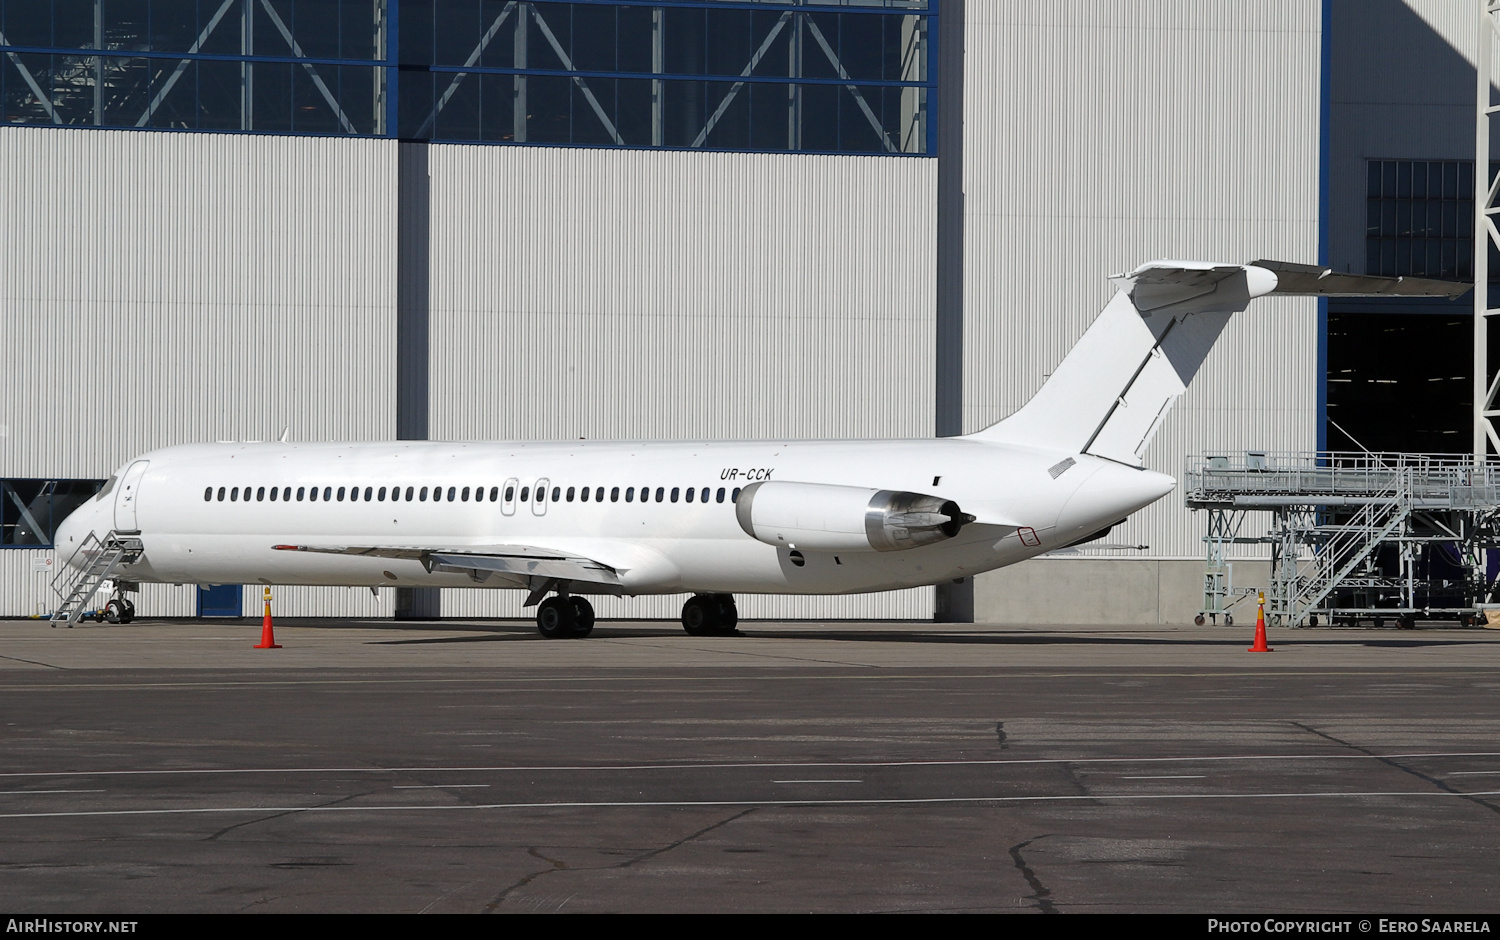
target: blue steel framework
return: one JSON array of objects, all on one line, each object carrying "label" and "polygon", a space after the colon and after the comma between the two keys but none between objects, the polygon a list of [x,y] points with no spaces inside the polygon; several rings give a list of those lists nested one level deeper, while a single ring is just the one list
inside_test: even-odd
[{"label": "blue steel framework", "polygon": [[0,0],[0,120],[5,123],[394,137],[410,140],[728,150],[936,154],[938,0],[664,0],[649,5],[583,0],[535,3],[524,0]]}]

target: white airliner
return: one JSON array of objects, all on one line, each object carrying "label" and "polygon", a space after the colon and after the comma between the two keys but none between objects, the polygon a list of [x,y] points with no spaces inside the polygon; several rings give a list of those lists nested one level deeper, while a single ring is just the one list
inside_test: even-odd
[{"label": "white airliner", "polygon": [[1411,294],[1457,296],[1467,285],[1424,280],[1340,275],[1318,267],[1261,261],[1247,265],[1158,260],[1116,277],[1118,293],[1032,399],[1016,413],[977,434],[934,440],[740,442],[384,443],[344,444],[242,443],[168,447],[133,459],[58,528],[54,544],[71,566],[84,570],[108,545],[119,552],[114,611],[133,611],[123,596],[142,582],[524,589],[544,637],[587,636],[595,615],[586,595],[688,594],[681,620],[690,635],[735,632],[735,593],[843,594],[894,590],[964,578],[1096,537],[1175,488],[1171,477],[1142,468],[1146,448],[1233,313],[1266,294],[1329,295]]}]

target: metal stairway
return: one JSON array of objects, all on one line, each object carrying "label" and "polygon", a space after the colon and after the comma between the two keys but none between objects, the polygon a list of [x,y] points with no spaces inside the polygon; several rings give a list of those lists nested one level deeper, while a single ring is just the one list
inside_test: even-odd
[{"label": "metal stairway", "polygon": [[1309,613],[1317,609],[1359,569],[1371,567],[1378,549],[1406,523],[1410,511],[1408,494],[1398,485],[1376,496],[1376,501],[1361,507],[1352,520],[1338,525],[1317,525],[1312,528],[1321,544],[1315,554],[1298,562],[1297,532],[1292,526],[1284,528],[1283,544],[1273,549],[1273,557],[1269,611],[1287,624],[1302,623]]},{"label": "metal stairway", "polygon": [[[67,562],[62,564],[52,582],[52,589],[62,600],[49,619],[54,627],[60,622],[71,628],[83,617],[87,604],[104,581],[108,579],[122,566],[134,562],[143,553],[143,544],[139,538],[123,537],[112,531],[102,539],[91,531]],[[77,570],[69,562],[80,557],[88,563]]]},{"label": "metal stairway", "polygon": [[[1447,454],[1249,451],[1243,454],[1189,457],[1186,468],[1185,501],[1189,508],[1209,511],[1202,619],[1228,611],[1240,592],[1230,584],[1228,552],[1234,545],[1268,545],[1271,565],[1265,612],[1273,621],[1288,625],[1395,621],[1410,628],[1418,617],[1472,623],[1484,612],[1500,608],[1500,584],[1487,563],[1500,548],[1500,461],[1475,462],[1473,458]],[[1246,521],[1251,513],[1269,513],[1269,526]]]}]

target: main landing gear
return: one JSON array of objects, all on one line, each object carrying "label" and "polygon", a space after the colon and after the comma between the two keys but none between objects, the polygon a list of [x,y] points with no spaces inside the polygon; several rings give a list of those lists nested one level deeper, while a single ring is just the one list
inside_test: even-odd
[{"label": "main landing gear", "polygon": [[733,596],[726,594],[700,594],[690,598],[683,606],[682,621],[685,631],[692,636],[725,636],[737,634],[738,612]]},{"label": "main landing gear", "polygon": [[567,595],[558,595],[542,601],[538,608],[537,619],[539,633],[546,639],[581,638],[591,634],[595,622],[595,613],[591,604],[582,597]]}]

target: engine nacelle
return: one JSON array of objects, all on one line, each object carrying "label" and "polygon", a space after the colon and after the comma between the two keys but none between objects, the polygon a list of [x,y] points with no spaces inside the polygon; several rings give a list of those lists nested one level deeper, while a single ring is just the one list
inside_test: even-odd
[{"label": "engine nacelle", "polygon": [[744,531],[761,542],[808,551],[835,552],[900,551],[938,542],[956,536],[962,527],[976,518],[962,512],[954,501],[916,493],[822,484],[769,481],[752,484],[741,491],[735,507],[737,520]]}]

